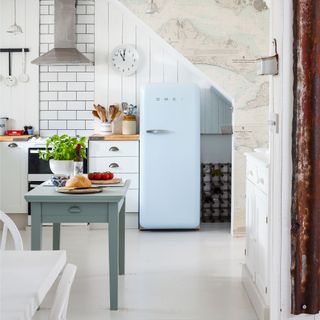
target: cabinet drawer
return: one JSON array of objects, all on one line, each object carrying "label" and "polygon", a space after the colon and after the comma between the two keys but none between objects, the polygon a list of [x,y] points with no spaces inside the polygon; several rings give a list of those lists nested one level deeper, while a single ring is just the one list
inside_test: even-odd
[{"label": "cabinet drawer", "polygon": [[138,190],[128,190],[126,198],[126,212],[139,212],[139,197]]},{"label": "cabinet drawer", "polygon": [[138,173],[139,171],[139,162],[138,157],[114,157],[110,158],[106,157],[107,158],[90,158],[89,161],[89,170],[90,172],[99,171],[103,172],[106,171],[110,171],[116,174],[119,173]]},{"label": "cabinet drawer", "polygon": [[268,193],[268,169],[262,166],[258,168],[257,173],[257,185],[263,192]]},{"label": "cabinet drawer", "polygon": [[139,157],[139,141],[89,141],[89,157],[120,157],[124,156],[131,157]]},{"label": "cabinet drawer", "polygon": [[257,183],[257,168],[256,163],[251,161],[247,161],[247,166],[246,173],[247,179],[254,183]]},{"label": "cabinet drawer", "polygon": [[42,203],[43,222],[76,222],[74,223],[83,222],[107,222],[107,204],[103,203],[99,204],[99,203],[94,204],[84,203],[44,203],[43,205]]},{"label": "cabinet drawer", "polygon": [[120,174],[120,173],[115,176],[124,180],[130,180],[129,190],[130,189],[138,189],[139,187],[139,175],[137,174]]}]

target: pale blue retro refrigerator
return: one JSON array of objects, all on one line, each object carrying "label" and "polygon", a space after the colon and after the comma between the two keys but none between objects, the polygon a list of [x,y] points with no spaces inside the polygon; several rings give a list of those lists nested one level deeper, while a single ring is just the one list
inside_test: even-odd
[{"label": "pale blue retro refrigerator", "polygon": [[140,212],[139,220],[140,229],[198,229],[200,224],[200,91],[198,87],[193,85],[163,84],[150,84],[143,87],[141,93],[140,126]]}]

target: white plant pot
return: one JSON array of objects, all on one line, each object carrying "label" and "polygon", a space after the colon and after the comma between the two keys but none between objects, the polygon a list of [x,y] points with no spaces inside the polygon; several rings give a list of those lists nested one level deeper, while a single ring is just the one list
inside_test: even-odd
[{"label": "white plant pot", "polygon": [[56,175],[62,175],[71,176],[73,173],[73,160],[56,160],[50,159],[49,162],[50,170]]}]

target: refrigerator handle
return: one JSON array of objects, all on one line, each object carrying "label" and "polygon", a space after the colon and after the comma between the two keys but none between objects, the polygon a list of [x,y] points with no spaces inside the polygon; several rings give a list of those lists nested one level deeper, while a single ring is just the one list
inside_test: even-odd
[{"label": "refrigerator handle", "polygon": [[171,132],[168,130],[152,129],[154,130],[146,130],[146,133],[155,134],[166,134]]}]

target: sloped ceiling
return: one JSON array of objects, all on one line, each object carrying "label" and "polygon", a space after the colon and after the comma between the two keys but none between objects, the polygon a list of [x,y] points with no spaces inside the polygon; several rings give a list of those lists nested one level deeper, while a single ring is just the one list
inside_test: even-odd
[{"label": "sloped ceiling", "polygon": [[238,233],[244,232],[245,218],[245,178],[244,174],[245,160],[244,153],[258,147],[268,146],[268,129],[267,125],[268,109],[268,78],[256,76],[256,58],[267,55],[269,51],[269,12],[267,3],[262,0],[153,0],[156,7],[156,12],[152,14],[147,14],[150,4],[150,0],[119,0],[130,10],[186,58],[190,61],[230,97],[234,100],[234,148],[233,152],[234,166],[234,221],[233,232]]}]

